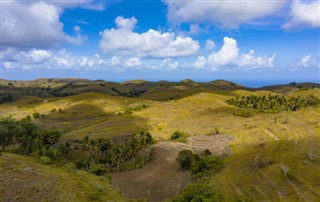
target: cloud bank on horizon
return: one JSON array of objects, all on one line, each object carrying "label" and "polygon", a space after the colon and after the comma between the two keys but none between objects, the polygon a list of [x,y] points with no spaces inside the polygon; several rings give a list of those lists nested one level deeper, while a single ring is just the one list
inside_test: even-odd
[{"label": "cloud bank on horizon", "polygon": [[267,71],[271,75],[279,71],[284,77],[289,73],[298,77],[303,73],[305,77],[320,78],[320,39],[319,35],[320,25],[320,0],[294,0],[272,1],[259,0],[253,1],[226,1],[222,0],[208,1],[174,1],[168,0],[144,2],[126,1],[114,1],[110,4],[105,1],[85,0],[61,1],[50,0],[42,1],[2,0],[1,5],[1,46],[0,53],[2,77],[14,77],[13,73],[19,71],[38,71],[45,70],[54,76],[56,70],[68,70],[76,72],[85,72],[90,78],[91,71],[116,72],[136,71],[144,72],[142,77],[146,78],[158,71],[167,72],[171,71],[180,72],[191,72],[190,75],[195,75],[199,72],[206,72],[210,75],[216,72],[227,75],[231,72],[235,73],[240,77],[244,77],[248,71],[257,75]]}]

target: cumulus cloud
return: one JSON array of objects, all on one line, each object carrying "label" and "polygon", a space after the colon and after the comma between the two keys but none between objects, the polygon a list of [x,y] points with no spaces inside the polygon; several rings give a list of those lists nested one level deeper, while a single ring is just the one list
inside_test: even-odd
[{"label": "cumulus cloud", "polygon": [[254,50],[250,50],[250,52],[246,54],[242,54],[240,58],[238,60],[238,65],[241,67],[274,67],[274,61],[276,56],[274,53],[271,57],[263,56],[255,56],[255,54]]},{"label": "cumulus cloud", "polygon": [[33,49],[29,51],[20,51],[11,49],[10,51],[6,50],[1,52],[1,59],[3,62],[3,67],[6,69],[16,69],[20,68],[25,69],[81,69],[86,70],[101,69],[99,70],[108,69],[114,69],[125,68],[138,67],[142,65],[141,59],[137,57],[131,57],[127,58],[116,56],[110,58],[102,57],[98,54],[90,55],[76,55],[67,51],[64,49],[54,52],[48,50],[40,49]]},{"label": "cumulus cloud", "polygon": [[209,39],[205,42],[205,47],[207,51],[210,51],[214,49],[215,48],[215,44],[214,41],[213,41]]},{"label": "cumulus cloud", "polygon": [[310,54],[308,55],[307,55],[302,58],[301,59],[299,63],[298,62],[298,67],[294,69],[299,69],[299,67],[306,68],[312,68],[316,67],[320,69],[320,60],[319,56],[316,55],[314,56]]},{"label": "cumulus cloud", "polygon": [[188,23],[202,23],[206,22],[214,24],[222,27],[229,28],[237,28],[239,25],[247,23],[251,21],[259,19],[273,14],[280,10],[287,2],[286,0],[276,1],[254,0],[256,1],[226,1],[224,0],[206,1],[191,0],[187,1],[182,1],[162,0],[167,5],[168,9],[167,17],[170,22],[175,24]]},{"label": "cumulus cloud", "polygon": [[227,37],[223,38],[224,43],[220,50],[216,52],[212,52],[206,59],[204,56],[199,56],[196,61],[192,63],[192,67],[196,69],[204,69],[206,68],[212,70],[217,70],[225,68],[233,67],[246,68],[259,68],[274,67],[275,54],[270,57],[265,56],[256,56],[254,50],[250,50],[250,52],[246,54],[239,54],[240,50],[235,39]]},{"label": "cumulus cloud", "polygon": [[191,65],[196,69],[203,69],[205,68],[207,63],[207,59],[203,56],[198,56],[197,60]]},{"label": "cumulus cloud", "polygon": [[137,57],[146,57],[165,58],[178,57],[189,56],[193,55],[197,53],[199,49],[199,45],[198,41],[194,41],[192,38],[188,37],[176,36],[174,33],[170,32],[161,33],[161,32],[151,29],[146,32],[140,34],[133,31],[136,26],[137,22],[136,18],[124,18],[120,16],[115,19],[116,28],[106,29],[100,33],[101,37],[99,44],[100,48],[106,53],[111,53],[116,52],[122,55],[129,55]]},{"label": "cumulus cloud", "polygon": [[178,68],[179,64],[177,61],[172,61],[172,59],[168,58],[166,59],[164,59],[160,65],[161,70],[162,69],[166,69],[173,70]]},{"label": "cumulus cloud", "polygon": [[310,27],[315,28],[320,27],[320,0],[305,2],[299,0],[295,0],[291,2],[291,7],[290,20],[285,24],[283,26],[284,29],[293,29],[303,27]]},{"label": "cumulus cloud", "polygon": [[74,36],[66,34],[63,30],[64,24],[60,21],[60,17],[63,11],[63,8],[47,2],[31,2],[15,1],[9,1],[1,2],[2,7],[1,14],[2,17],[1,22],[1,27],[0,32],[2,37],[0,42],[4,48],[12,47],[17,48],[48,48],[65,42],[69,43],[80,44],[83,38],[80,34],[80,28],[75,26],[74,31],[75,31]]},{"label": "cumulus cloud", "polygon": [[209,55],[208,60],[209,64],[213,65],[214,66],[219,66],[234,65],[238,56],[239,50],[237,46],[237,42],[236,40],[232,38],[224,37],[223,42],[224,40],[224,44],[221,49],[217,52],[213,52],[213,53]]}]

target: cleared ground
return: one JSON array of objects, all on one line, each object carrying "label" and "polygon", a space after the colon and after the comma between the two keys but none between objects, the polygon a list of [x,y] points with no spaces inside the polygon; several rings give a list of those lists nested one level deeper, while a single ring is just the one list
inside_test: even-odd
[{"label": "cleared ground", "polygon": [[177,143],[166,141],[161,141],[152,146],[153,160],[142,168],[125,172],[112,173],[112,182],[117,189],[120,190],[123,195],[132,198],[145,198],[151,201],[162,201],[175,195],[180,193],[189,181],[190,175],[190,171],[182,171],[175,160],[179,152],[184,149],[191,150],[196,153],[200,153],[207,149],[211,150],[212,154],[215,156],[226,156],[231,154],[228,144],[233,138],[226,135],[219,135],[215,136],[198,136],[189,138],[189,144],[181,143]]}]

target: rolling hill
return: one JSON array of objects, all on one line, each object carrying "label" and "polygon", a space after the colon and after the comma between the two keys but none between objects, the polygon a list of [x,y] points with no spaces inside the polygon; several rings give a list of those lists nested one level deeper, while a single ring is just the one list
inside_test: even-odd
[{"label": "rolling hill", "polygon": [[[229,145],[233,154],[223,159],[224,169],[219,173],[208,176],[202,183],[209,185],[215,192],[223,194],[223,201],[320,201],[320,106],[311,107],[294,111],[285,111],[278,113],[250,112],[249,116],[244,116],[246,110],[228,104],[226,100],[239,96],[262,96],[275,95],[292,97],[313,95],[320,99],[319,84],[302,84],[285,86],[267,87],[260,89],[249,89],[230,82],[220,80],[206,83],[199,83],[188,80],[177,82],[154,82],[138,81],[122,83],[115,83],[100,81],[74,80],[53,80],[54,85],[49,88],[59,90],[68,88],[72,89],[73,95],[55,96],[51,94],[36,95],[30,96],[19,92],[14,102],[1,104],[0,117],[10,116],[19,119],[36,112],[43,116],[32,121],[41,128],[48,129],[56,128],[63,132],[61,141],[80,140],[87,136],[94,139],[101,138],[109,139],[130,134],[138,128],[147,128],[155,139],[160,142],[155,147],[155,152],[175,151],[166,153],[172,162],[177,154],[177,147],[172,145],[167,149],[161,149],[162,140],[168,140],[175,131],[182,131],[192,137],[210,134],[218,128],[219,133],[235,138]],[[84,179],[92,182],[88,187],[77,187],[80,192],[84,189],[83,193],[86,201],[95,190],[93,181],[102,183],[104,188],[99,199],[104,200],[113,199],[118,202],[122,197],[112,188],[109,181],[92,175],[83,171],[72,170],[39,164],[32,158],[5,153],[0,156],[1,169],[8,173],[0,175],[4,182],[9,183],[10,176],[17,175],[18,171],[23,176],[28,175],[20,171],[29,166],[33,168],[40,169],[42,174],[34,177],[40,184],[54,175],[56,180],[53,184],[55,188],[47,187],[45,191],[41,189],[36,197],[49,196],[54,201],[60,201],[64,196],[63,190],[60,195],[53,195],[64,187],[72,187],[73,183],[84,184]],[[1,81],[2,88],[9,89],[23,88],[23,92],[36,86],[34,92],[38,92],[38,82],[44,82],[43,86],[50,82],[46,79],[34,81],[24,82],[24,86],[19,82],[12,82],[14,86],[8,86],[7,81]],[[134,187],[139,188],[139,182],[135,185],[114,186],[124,195],[139,198],[136,194],[132,194]],[[19,196],[23,200],[24,194],[36,192],[36,189],[27,189],[22,186],[31,180],[32,176],[26,176],[26,181],[16,181],[22,191]],[[157,173],[145,166],[143,172],[133,171],[138,180],[149,173]],[[9,193],[16,184],[9,185],[2,183],[0,193]],[[152,180],[156,181],[163,177],[159,174],[152,174]],[[148,106],[139,110],[131,110],[143,105]],[[174,165],[166,169],[177,169]],[[151,161],[150,168],[156,168]],[[133,176],[124,171],[123,175]],[[79,196],[73,195],[75,201]],[[150,193],[156,188],[150,187],[151,192]],[[189,179],[190,184],[195,180]],[[13,172],[11,167],[16,168]]]}]

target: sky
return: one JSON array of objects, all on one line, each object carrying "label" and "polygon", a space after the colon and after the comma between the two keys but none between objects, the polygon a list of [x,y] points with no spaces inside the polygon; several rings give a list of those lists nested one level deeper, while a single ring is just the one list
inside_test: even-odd
[{"label": "sky", "polygon": [[280,83],[308,81],[320,83],[320,0],[314,0],[150,0],[115,0],[107,1],[85,0],[41,0],[0,0],[1,25],[0,27],[1,79],[28,80],[39,78],[75,78],[100,79],[112,81],[122,81],[134,79],[143,79],[153,81],[162,80],[177,81],[188,78],[197,81],[209,81],[217,79],[224,79],[250,85]]}]

